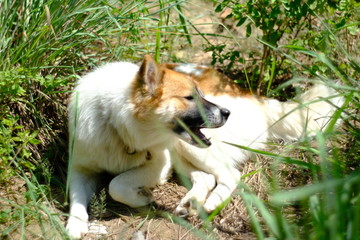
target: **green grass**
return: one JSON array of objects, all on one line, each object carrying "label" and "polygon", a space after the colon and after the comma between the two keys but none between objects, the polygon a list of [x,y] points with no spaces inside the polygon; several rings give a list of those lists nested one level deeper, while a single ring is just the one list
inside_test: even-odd
[{"label": "green grass", "polygon": [[[2,0],[0,5],[0,185],[5,197],[0,197],[0,237],[14,236],[18,239],[31,239],[36,235],[51,239],[65,236],[63,220],[66,216],[66,206],[57,198],[65,195],[67,156],[66,99],[79,75],[102,63],[120,59],[139,61],[145,52],[155,55],[158,62],[162,59],[177,59],[175,46],[181,41],[184,45],[193,46],[196,38],[205,40],[204,49],[213,51],[213,63],[229,72],[243,72],[237,80],[253,90],[272,96],[279,97],[293,95],[288,90],[292,82],[276,77],[286,73],[316,77],[332,85],[347,99],[344,107],[338,110],[335,117],[342,118],[344,123],[340,131],[332,125],[313,140],[307,139],[284,148],[284,152],[277,154],[265,151],[254,151],[272,160],[272,164],[244,175],[244,179],[260,173],[268,184],[264,198],[258,196],[255,190],[245,184],[239,186],[239,194],[244,201],[253,230],[259,239],[359,239],[360,214],[359,129],[359,95],[360,83],[359,50],[356,36],[360,20],[356,12],[360,5],[352,1],[343,1],[333,8],[328,7],[324,14],[311,14],[312,24],[317,23],[316,28],[304,29],[291,40],[283,38],[281,44],[270,43],[260,36],[257,43],[266,46],[267,58],[239,51],[241,43],[228,28],[225,34],[200,32],[200,26],[193,23],[185,14],[192,6],[190,2],[173,0],[165,1],[107,1],[85,0],[44,1],[34,0],[26,1]],[[218,215],[203,216],[204,227],[194,230],[190,223],[164,212],[166,217],[188,228],[201,238],[214,237],[212,221]],[[305,171],[308,184],[294,182],[295,187],[289,188],[284,182],[284,174],[291,173],[293,169]],[[232,47],[212,44],[210,37],[233,39]],[[26,187],[16,195],[21,202],[14,200],[11,188],[14,179]],[[101,198],[93,206],[101,217],[105,202]],[[336,8],[341,16],[341,21],[331,17]],[[34,226],[38,226],[34,233],[28,232]],[[288,152],[295,152],[299,154],[289,156]],[[205,51],[197,46],[197,52]],[[175,15],[177,20],[169,20]]]}]

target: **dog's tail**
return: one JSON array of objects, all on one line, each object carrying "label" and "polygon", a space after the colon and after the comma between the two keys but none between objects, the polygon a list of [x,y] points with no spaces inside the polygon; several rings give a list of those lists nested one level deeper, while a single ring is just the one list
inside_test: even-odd
[{"label": "dog's tail", "polygon": [[[316,84],[307,91],[294,99],[286,102],[281,102],[271,99],[267,101],[267,110],[269,122],[269,130],[271,138],[282,139],[285,141],[292,141],[297,140],[305,136],[312,136],[318,131],[325,130],[328,125],[331,121],[336,110],[342,106],[344,102],[344,98],[336,91],[332,88],[321,84]],[[336,122],[339,124],[340,120]]]}]

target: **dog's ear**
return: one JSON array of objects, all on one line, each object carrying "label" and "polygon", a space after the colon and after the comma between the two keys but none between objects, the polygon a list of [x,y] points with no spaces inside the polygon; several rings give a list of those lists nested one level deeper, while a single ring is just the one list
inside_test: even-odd
[{"label": "dog's ear", "polygon": [[163,72],[159,66],[155,61],[150,55],[145,55],[141,66],[139,72],[139,79],[141,82],[141,84],[145,84],[146,87],[149,93],[153,95],[156,91],[160,83],[162,82]]}]

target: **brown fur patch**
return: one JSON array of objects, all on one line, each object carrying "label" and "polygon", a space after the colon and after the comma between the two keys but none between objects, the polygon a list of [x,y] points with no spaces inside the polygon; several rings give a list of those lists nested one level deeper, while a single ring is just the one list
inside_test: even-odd
[{"label": "brown fur patch", "polygon": [[164,72],[163,68],[159,67],[151,56],[146,55],[140,67],[139,71],[134,80],[132,88],[132,97],[131,101],[135,104],[135,116],[140,120],[150,118],[149,114],[151,114],[155,108],[159,105],[162,94],[162,88],[158,87],[162,84]]},{"label": "brown fur patch", "polygon": [[[189,107],[183,98],[192,94],[196,85],[195,81],[191,76],[171,70],[163,65],[154,64],[151,59],[145,58],[143,63],[134,81],[132,89],[132,101],[135,105],[135,116],[140,120],[148,119],[157,107],[162,103],[168,101],[172,101],[176,103],[177,110],[180,112],[185,110]],[[151,81],[143,80],[148,73],[151,77]],[[147,67],[148,63],[152,66]]]},{"label": "brown fur patch", "polygon": [[221,95],[225,95],[234,96],[232,97],[240,96],[249,95],[249,92],[243,90],[235,83],[231,79],[215,70],[210,68],[203,70],[203,74],[200,76],[196,77],[196,80],[199,84],[200,89],[206,94],[214,95],[215,96]]},{"label": "brown fur patch", "polygon": [[177,105],[177,108],[181,111],[183,111],[187,109],[187,104],[185,100],[184,101],[184,97],[192,95],[196,85],[195,84],[194,79],[187,75],[180,73],[167,69],[165,69],[163,87],[163,92],[162,101],[172,100],[176,101]]},{"label": "brown fur patch", "polygon": [[[198,87],[201,89],[204,94],[209,95],[217,96],[222,95],[227,95],[235,97],[238,96],[243,96],[254,97],[250,92],[243,89],[232,80],[225,75],[219,72],[214,69],[200,66],[196,67],[204,72],[199,76],[191,74],[197,83]],[[161,64],[166,68],[174,70],[179,64],[172,64],[166,63],[168,64]]]}]

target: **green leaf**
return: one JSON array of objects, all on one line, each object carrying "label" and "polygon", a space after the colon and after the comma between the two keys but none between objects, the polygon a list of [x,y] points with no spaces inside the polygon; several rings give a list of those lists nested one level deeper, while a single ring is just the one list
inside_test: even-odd
[{"label": "green leaf", "polygon": [[14,125],[15,121],[12,119],[6,119],[6,118],[2,120],[2,123],[7,126],[10,127]]},{"label": "green leaf", "polygon": [[251,35],[252,31],[251,24],[248,24],[246,27],[246,37],[252,36]]},{"label": "green leaf", "polygon": [[37,169],[36,168],[35,165],[28,161],[21,161],[20,164],[28,169],[33,170]]},{"label": "green leaf", "polygon": [[236,26],[240,26],[248,19],[245,17],[244,17],[240,18],[240,19],[236,25]]},{"label": "green leaf", "polygon": [[216,6],[215,11],[216,12],[221,12],[223,10],[224,6],[221,4],[220,4]]},{"label": "green leaf", "polygon": [[36,145],[41,143],[41,141],[37,139],[31,139],[30,138],[29,143]]},{"label": "green leaf", "polygon": [[25,140],[23,138],[19,137],[12,137],[11,139],[16,142],[22,142]]},{"label": "green leaf", "polygon": [[299,52],[301,52],[308,55],[313,57],[317,57],[318,55],[315,51],[309,50],[303,47],[294,45],[286,45],[282,47],[286,47],[286,48],[295,50]]}]

